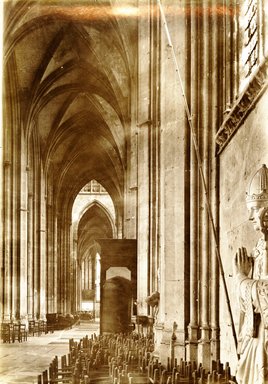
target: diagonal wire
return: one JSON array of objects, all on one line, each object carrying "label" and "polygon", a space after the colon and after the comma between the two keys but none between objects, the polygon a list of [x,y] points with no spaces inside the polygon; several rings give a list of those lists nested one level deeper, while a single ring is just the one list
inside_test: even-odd
[{"label": "diagonal wire", "polygon": [[184,102],[184,105],[191,133],[191,136],[197,158],[198,167],[204,191],[207,211],[211,225],[214,239],[215,243],[215,248],[216,256],[218,261],[220,272],[222,279],[225,296],[228,310],[230,318],[233,337],[236,349],[237,349],[237,338],[236,333],[230,302],[226,281],[223,266],[218,244],[217,235],[211,208],[208,196],[208,192],[205,178],[202,166],[202,162],[198,145],[194,128],[192,123],[192,119],[187,100],[185,94],[185,92],[179,68],[173,45],[171,39],[165,15],[162,5],[160,0],[157,0],[159,7],[160,12],[163,22],[169,47],[171,48],[171,50],[175,66],[176,73],[178,77],[183,98]]}]

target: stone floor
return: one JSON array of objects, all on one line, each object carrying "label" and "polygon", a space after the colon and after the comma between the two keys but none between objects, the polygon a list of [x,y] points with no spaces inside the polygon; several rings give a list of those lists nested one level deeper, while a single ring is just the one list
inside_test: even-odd
[{"label": "stone floor", "polygon": [[0,342],[0,384],[7,384],[19,383],[24,384],[36,384],[38,374],[42,373],[43,370],[47,369],[52,359],[56,355],[60,356],[68,354],[69,340],[71,338],[78,340],[87,335],[89,336],[94,333],[99,334],[99,324],[83,322],[79,325],[74,326],[72,329],[57,331],[45,335],[28,337],[28,340],[21,343],[4,343]]}]

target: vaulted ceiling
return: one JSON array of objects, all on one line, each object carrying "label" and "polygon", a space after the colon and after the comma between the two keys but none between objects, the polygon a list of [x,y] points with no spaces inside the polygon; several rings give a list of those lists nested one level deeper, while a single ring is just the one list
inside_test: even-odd
[{"label": "vaulted ceiling", "polygon": [[[106,238],[113,239],[113,229],[110,221],[107,214],[100,204],[94,202],[89,208],[82,217],[79,223],[78,230],[78,250],[79,258],[91,257],[91,248],[95,246],[96,240]],[[93,251],[92,253],[94,256],[95,254]]]},{"label": "vaulted ceiling", "polygon": [[[126,145],[130,119],[131,89],[134,77],[136,62],[137,18],[125,16],[119,1],[88,0],[80,1],[73,0],[55,1],[46,0],[32,1],[17,1],[7,0],[4,6],[4,69],[9,68],[9,76],[6,76],[6,92],[12,86],[10,78],[16,84],[21,120],[21,125],[25,138],[34,133],[40,152],[41,160],[46,174],[53,175],[52,180],[55,192],[59,198],[58,204],[66,207],[71,204],[77,194],[86,183],[93,179],[101,183],[112,197],[117,208],[122,202],[124,183],[124,171],[126,164]],[[124,5],[135,6],[135,1],[124,1]]]}]

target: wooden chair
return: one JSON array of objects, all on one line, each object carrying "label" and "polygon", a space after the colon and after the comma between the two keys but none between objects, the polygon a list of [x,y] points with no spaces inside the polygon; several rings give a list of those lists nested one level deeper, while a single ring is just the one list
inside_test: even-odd
[{"label": "wooden chair", "polygon": [[26,341],[27,341],[27,335],[26,326],[25,324],[16,323],[14,324],[13,325],[12,336],[12,340],[13,344],[17,339],[19,342]]},{"label": "wooden chair", "polygon": [[27,341],[27,339],[28,333],[26,328],[26,324],[20,324],[20,337],[21,341]]},{"label": "wooden chair", "polygon": [[8,342],[9,344],[12,340],[13,325],[10,323],[2,323],[1,326],[1,338],[4,343]]},{"label": "wooden chair", "polygon": [[29,336],[31,333],[33,337],[36,333],[39,337],[41,333],[40,332],[39,325],[38,321],[34,320],[30,320],[29,323]]},{"label": "wooden chair", "polygon": [[44,333],[46,334],[48,333],[47,326],[47,322],[43,320],[39,320],[38,325],[39,332],[40,334]]},{"label": "wooden chair", "polygon": [[17,339],[20,343],[21,342],[20,333],[20,324],[16,323],[13,324],[12,340],[13,344]]}]

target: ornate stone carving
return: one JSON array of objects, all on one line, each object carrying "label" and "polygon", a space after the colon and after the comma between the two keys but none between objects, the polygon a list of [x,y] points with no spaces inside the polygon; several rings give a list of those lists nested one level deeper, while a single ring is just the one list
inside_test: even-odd
[{"label": "ornate stone carving", "polygon": [[235,103],[225,119],[223,123],[217,133],[216,138],[216,143],[218,144],[217,153],[219,154],[225,147],[235,133],[241,125],[243,121],[249,113],[254,107],[257,101],[262,94],[266,88],[268,84],[267,72],[268,66],[268,58],[265,58],[264,62],[260,65],[257,71],[245,90]]},{"label": "ornate stone carving", "polygon": [[261,168],[256,172],[252,178],[250,183],[249,188],[246,194],[246,200],[248,207],[251,203],[256,204],[257,202],[262,204],[267,207],[268,201],[268,169],[264,163]]},{"label": "ornate stone carving", "polygon": [[149,296],[145,300],[147,304],[153,308],[153,314],[152,314],[155,319],[158,313],[158,309],[160,297],[160,293],[157,291],[155,291]]},{"label": "ornate stone carving", "polygon": [[157,307],[159,303],[160,297],[160,295],[158,291],[156,291],[151,294],[151,295],[146,298],[146,300],[145,300],[148,305],[152,307]]}]

